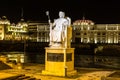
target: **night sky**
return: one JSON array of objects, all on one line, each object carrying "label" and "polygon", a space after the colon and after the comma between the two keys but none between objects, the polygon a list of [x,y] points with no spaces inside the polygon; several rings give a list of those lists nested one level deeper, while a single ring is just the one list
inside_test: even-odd
[{"label": "night sky", "polygon": [[45,13],[47,11],[51,12],[50,13],[50,17],[52,21],[57,18],[58,18],[58,13],[59,11],[63,11],[67,14],[65,15],[71,17],[73,23],[75,20],[82,19],[83,16],[85,16],[85,18],[93,21],[96,23],[102,23],[100,24],[109,23],[116,23],[120,24],[120,3],[118,1],[114,0],[93,0],[95,1],[91,0],[53,0],[55,1],[51,0],[4,0],[0,2],[0,17],[5,15],[11,22],[17,22],[19,21],[21,17],[21,12],[23,8],[23,16],[25,20],[25,21],[32,20],[38,21],[45,22],[47,21],[47,17]]}]

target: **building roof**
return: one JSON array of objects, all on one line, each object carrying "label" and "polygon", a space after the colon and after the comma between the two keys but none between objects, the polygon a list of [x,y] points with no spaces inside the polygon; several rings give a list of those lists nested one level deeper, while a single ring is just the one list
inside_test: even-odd
[{"label": "building roof", "polygon": [[77,20],[73,22],[73,25],[94,25],[94,22],[92,20],[88,20],[83,17],[83,19],[81,20]]},{"label": "building roof", "polygon": [[10,21],[8,20],[6,16],[2,16],[2,18],[0,18],[0,24],[5,24],[10,25]]}]

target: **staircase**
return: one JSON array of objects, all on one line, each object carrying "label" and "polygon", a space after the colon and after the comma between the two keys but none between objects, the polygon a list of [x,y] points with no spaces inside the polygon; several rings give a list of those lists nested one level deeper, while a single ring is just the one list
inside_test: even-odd
[{"label": "staircase", "polygon": [[29,76],[25,76],[25,74],[20,74],[15,76],[14,76],[3,79],[1,80],[40,80],[42,79],[37,79],[33,77]]}]

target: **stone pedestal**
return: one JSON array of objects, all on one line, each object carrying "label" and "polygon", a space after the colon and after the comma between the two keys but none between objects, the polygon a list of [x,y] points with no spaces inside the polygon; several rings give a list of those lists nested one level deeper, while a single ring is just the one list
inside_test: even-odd
[{"label": "stone pedestal", "polygon": [[74,70],[74,48],[56,48],[48,47],[44,49],[46,50],[45,54],[45,70],[42,71],[42,74],[48,75],[61,76],[68,76],[76,74],[76,70]]}]

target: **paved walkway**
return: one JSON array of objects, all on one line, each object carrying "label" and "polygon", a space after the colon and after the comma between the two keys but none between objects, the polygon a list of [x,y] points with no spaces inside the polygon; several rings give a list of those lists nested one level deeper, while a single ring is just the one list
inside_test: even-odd
[{"label": "paved walkway", "polygon": [[101,77],[105,76],[103,77],[105,77],[114,72],[112,71],[98,71],[86,73],[81,74],[79,75],[78,73],[79,76],[75,78],[71,78],[69,77],[67,78],[63,77],[51,76],[43,75],[39,72],[34,73],[34,71],[32,71],[28,73],[27,71],[23,70],[11,70],[5,71],[5,70],[2,72],[0,72],[0,75],[6,75],[4,76],[0,76],[0,78],[10,77],[11,76],[15,76],[15,74],[20,74],[18,73],[23,74],[25,74],[27,76],[32,76],[38,79],[45,80],[101,80]]},{"label": "paved walkway", "polygon": [[[94,71],[96,72],[92,72],[84,74],[80,77],[76,80],[102,80],[100,79],[105,77],[106,77],[114,72],[115,71]],[[104,80],[105,79],[103,79],[103,80]]]},{"label": "paved walkway", "polygon": [[17,74],[6,73],[4,72],[0,72],[0,80],[1,80],[8,77],[17,76]]},{"label": "paved walkway", "polygon": [[[5,70],[0,71],[0,75],[7,75],[3,77],[15,76],[13,75],[18,74],[25,74],[27,76],[32,76],[39,79],[44,80],[101,80],[101,77],[105,76],[103,77],[105,77],[114,72],[114,71],[101,70],[93,69],[87,68],[89,69],[85,68],[87,69],[79,69],[78,73],[76,77],[62,77],[52,76],[42,75],[41,72],[44,68],[44,65],[36,65],[32,66],[27,66],[22,70],[13,69]],[[82,73],[82,71],[83,71],[85,70],[87,71]],[[3,76],[0,76],[1,79]]]}]

